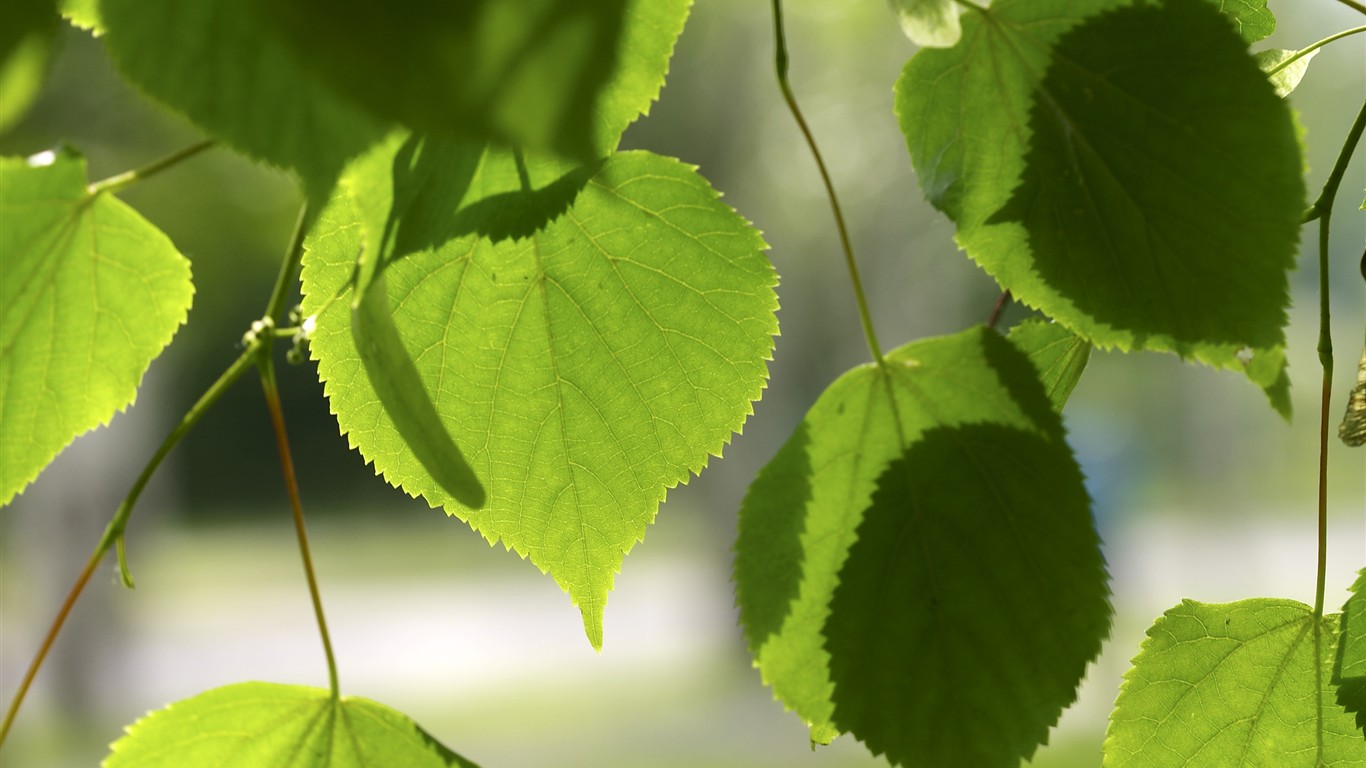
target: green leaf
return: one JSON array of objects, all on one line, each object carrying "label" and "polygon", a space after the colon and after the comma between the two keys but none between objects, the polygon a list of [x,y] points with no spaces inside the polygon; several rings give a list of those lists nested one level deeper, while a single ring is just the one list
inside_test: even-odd
[{"label": "green leaf", "polygon": [[111,195],[87,193],[85,160],[71,150],[24,159],[0,159],[0,310],[0,504],[9,503],[72,438],[107,421],[133,401],[142,375],[185,320],[193,293],[189,265],[165,235]]},{"label": "green leaf", "polygon": [[379,116],[432,135],[556,151],[587,162],[613,149],[626,126],[649,107],[662,85],[672,50],[686,20],[691,0],[485,0],[458,2],[371,3],[360,0],[309,0],[285,3],[257,0],[258,11],[270,18],[303,67]]},{"label": "green leaf", "polygon": [[1352,595],[1344,606],[1340,619],[1340,631],[1338,639],[1338,654],[1334,664],[1333,682],[1337,687],[1336,701],[1355,717],[1358,729],[1366,729],[1366,569],[1362,569],[1351,589]]},{"label": "green leaf", "polygon": [[1247,52],[1244,43],[1210,4],[1174,1],[1110,10],[1113,0],[1004,0],[965,20],[963,39],[951,50],[923,50],[910,60],[897,86],[897,112],[926,198],[956,221],[960,246],[1021,301],[1044,312],[1101,348],[1166,350],[1219,367],[1242,371],[1266,391],[1279,412],[1290,411],[1284,353],[1288,271],[1292,266],[1305,199],[1299,143],[1289,110]]},{"label": "green leaf", "polygon": [[1311,60],[1321,49],[1316,49],[1297,59],[1298,51],[1279,49],[1270,49],[1257,52],[1254,57],[1260,68],[1267,73],[1270,81],[1273,85],[1278,96],[1283,98],[1289,95],[1299,84],[1306,72]]},{"label": "green leaf", "polygon": [[1061,413],[1072,391],[1081,378],[1090,356],[1091,345],[1059,324],[1032,319],[1011,328],[1007,338],[1027,355],[1039,371],[1042,383],[1055,411]]},{"label": "green leaf", "polygon": [[886,369],[870,364],[849,371],[827,389],[774,459],[759,473],[742,506],[735,572],[741,617],[751,651],[767,684],[820,735],[833,727],[853,734],[900,766],[1016,766],[1045,739],[1108,631],[1110,613],[1105,571],[1081,475],[1030,360],[997,333],[980,327],[959,334],[915,342],[889,354]]},{"label": "green leaf", "polygon": [[[320,313],[311,345],[330,404],[350,442],[388,481],[466,521],[492,542],[501,541],[554,577],[581,609],[590,642],[599,647],[604,600],[624,555],[642,538],[667,490],[702,469],[738,429],[763,389],[776,321],[775,276],[759,234],[729,208],[691,167],[646,153],[621,153],[586,168],[474,146],[398,137],[356,163],[308,240],[303,273],[304,313]],[[361,242],[378,242],[394,324],[447,431],[487,490],[488,504],[476,510],[443,491],[406,445],[361,369],[344,300]]]},{"label": "green leaf", "polygon": [[1267,7],[1267,0],[1213,0],[1222,14],[1232,21],[1239,34],[1247,44],[1257,42],[1271,35],[1276,27],[1275,17]]},{"label": "green leaf", "polygon": [[12,0],[5,5],[4,25],[0,25],[0,132],[9,129],[23,116],[41,88],[51,54],[52,38],[57,26],[58,17],[52,0]]},{"label": "green leaf", "polygon": [[303,686],[250,682],[215,688],[150,714],[129,727],[127,735],[118,740],[102,765],[106,768],[256,768],[261,765],[288,768],[362,768],[372,766],[402,766],[406,768],[478,768],[473,763],[450,751],[404,714],[365,698],[346,696],[335,700],[327,690]]},{"label": "green leaf", "polygon": [[323,201],[346,162],[384,135],[384,125],[313,79],[247,3],[230,0],[102,0],[99,7],[104,25],[107,50],[126,78],[140,86],[145,93],[179,112],[208,133],[251,156],[298,172],[311,199]]},{"label": "green leaf", "polygon": [[960,39],[961,29],[957,4],[952,0],[889,0],[889,4],[897,15],[903,31],[910,40],[919,46],[932,47],[951,47]]},{"label": "green leaf", "polygon": [[73,26],[89,31],[93,36],[98,37],[104,35],[104,29],[99,10],[99,0],[58,0],[57,4],[61,14]]},{"label": "green leaf", "polygon": [[1300,768],[1366,766],[1366,744],[1347,713],[1334,703],[1331,679],[1338,616],[1327,616],[1317,623],[1309,607],[1291,600],[1260,598],[1225,604],[1207,604],[1186,600],[1156,620],[1124,681],[1111,718],[1104,748],[1105,768],[1187,765],[1209,768]]}]

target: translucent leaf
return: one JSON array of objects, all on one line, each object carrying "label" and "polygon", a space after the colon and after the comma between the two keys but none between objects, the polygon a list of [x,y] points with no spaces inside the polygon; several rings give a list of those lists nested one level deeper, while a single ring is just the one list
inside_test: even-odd
[{"label": "translucent leaf", "polygon": [[1030,358],[1040,373],[1041,381],[1056,412],[1061,412],[1086,367],[1091,351],[1091,345],[1059,324],[1033,319],[1020,324],[1009,330],[1008,339]]},{"label": "translucent leaf", "polygon": [[1275,17],[1267,7],[1267,0],[1214,0],[1220,10],[1233,24],[1244,41],[1249,44],[1260,41],[1271,35],[1276,27]]},{"label": "translucent leaf", "polygon": [[897,16],[903,31],[910,40],[920,46],[931,47],[949,47],[955,44],[961,36],[961,27],[958,16],[959,10],[954,0],[888,0]]},{"label": "translucent leaf", "polygon": [[337,89],[380,116],[429,134],[553,150],[588,161],[613,149],[626,126],[649,107],[662,85],[676,38],[680,35],[692,0],[482,0],[459,2],[370,3],[359,0],[308,0],[285,3],[258,0],[259,11],[270,16],[302,64]]},{"label": "translucent leaf", "polygon": [[1285,415],[1290,410],[1284,353],[1288,270],[1292,267],[1304,203],[1300,149],[1290,112],[1246,51],[1245,44],[1210,4],[1173,1],[1108,10],[1112,0],[1004,0],[965,20],[963,40],[951,50],[922,50],[910,60],[897,87],[897,111],[926,198],[957,222],[959,245],[1013,294],[1102,348],[1163,350],[1247,374]]},{"label": "translucent leaf", "polygon": [[99,11],[99,0],[58,0],[57,4],[63,17],[74,26],[89,31],[96,37],[103,35],[104,30]]},{"label": "translucent leaf", "polygon": [[[729,208],[691,167],[647,153],[621,153],[587,168],[468,145],[398,138],[377,149],[348,172],[339,197],[325,210],[308,241],[303,274],[305,313],[321,312],[311,346],[334,414],[349,439],[388,481],[466,521],[492,542],[501,541],[554,577],[581,609],[589,639],[598,648],[605,598],[625,553],[643,536],[667,490],[702,469],[739,428],[763,389],[776,323],[775,277],[759,234]],[[361,369],[348,316],[348,285],[358,253],[367,240],[382,253],[394,324],[445,426],[487,492],[487,504],[476,510],[445,493],[406,446]]]},{"label": "translucent leaf", "polygon": [[215,688],[152,713],[130,726],[126,735],[113,744],[112,751],[102,764],[106,768],[255,768],[269,766],[296,768],[366,768],[372,766],[402,766],[406,768],[478,768],[441,744],[408,717],[370,699],[346,696],[334,701],[327,690],[301,686],[251,682]]},{"label": "translucent leaf", "polygon": [[832,727],[851,733],[897,765],[939,767],[949,765],[1016,766],[1045,739],[1108,631],[1110,613],[1105,571],[1081,475],[1034,368],[1021,352],[993,331],[980,328],[906,345],[889,355],[887,370],[869,364],[846,373],[825,391],[775,458],[759,474],[742,504],[735,573],[742,624],[761,673],[776,695],[822,736]]},{"label": "translucent leaf", "polygon": [[1338,653],[1334,667],[1333,681],[1337,688],[1336,701],[1356,717],[1357,728],[1366,729],[1366,569],[1362,569],[1352,588],[1352,595],[1344,606],[1340,619],[1340,631],[1338,641]]},{"label": "translucent leaf", "polygon": [[1306,72],[1310,61],[1321,49],[1316,49],[1306,55],[1290,60],[1297,55],[1297,51],[1278,49],[1270,49],[1257,52],[1254,57],[1260,67],[1266,72],[1278,96],[1285,98],[1296,88]]},{"label": "translucent leaf", "polygon": [[[1364,348],[1358,363],[1356,382],[1348,397],[1348,401],[1343,418],[1338,427],[1338,435],[1344,444],[1350,447],[1359,447],[1366,443],[1366,348]],[[1362,272],[1366,273],[1366,265]],[[1366,259],[1362,262],[1366,264]]]},{"label": "translucent leaf", "polygon": [[0,159],[0,311],[0,504],[9,502],[74,437],[105,422],[133,400],[143,374],[186,318],[193,292],[188,263],[165,235],[112,195],[87,193],[85,161],[70,150],[23,159]]},{"label": "translucent leaf", "polygon": [[333,93],[304,70],[248,3],[231,0],[102,0],[98,8],[106,29],[106,48],[124,75],[151,96],[183,114],[202,129],[250,156],[299,172],[311,198],[322,201],[347,161],[384,135],[384,125]]},{"label": "translucent leaf", "polygon": [[1341,768],[1366,765],[1366,742],[1348,714],[1334,703],[1331,678],[1338,616],[1325,616],[1318,628],[1310,607],[1291,600],[1260,598],[1225,604],[1205,604],[1187,600],[1156,620],[1126,677],[1112,714],[1104,748],[1104,768],[1196,766],[1203,768]]}]

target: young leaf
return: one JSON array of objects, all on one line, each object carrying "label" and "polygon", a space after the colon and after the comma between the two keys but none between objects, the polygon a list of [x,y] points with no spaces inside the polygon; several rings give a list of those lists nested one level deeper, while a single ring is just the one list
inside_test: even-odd
[{"label": "young leaf", "polygon": [[130,726],[127,734],[113,744],[102,768],[177,768],[203,766],[218,768],[256,768],[260,766],[290,766],[294,768],[363,768],[369,766],[403,766],[407,768],[477,768],[474,763],[447,749],[408,717],[388,707],[368,699],[346,696],[335,700],[327,690],[303,686],[250,682],[212,689],[152,713]]},{"label": "young leaf", "polygon": [[919,46],[932,47],[949,47],[955,44],[961,36],[961,27],[958,16],[959,10],[954,0],[888,0],[897,16],[903,31],[910,40]]},{"label": "young leaf", "polygon": [[965,20],[963,40],[952,50],[923,50],[911,59],[897,87],[897,111],[925,196],[957,222],[959,245],[1021,301],[1041,310],[1101,348],[1163,350],[1247,374],[1285,415],[1290,410],[1284,356],[1288,269],[1292,268],[1305,196],[1299,145],[1290,113],[1227,23],[1210,4],[1172,1],[1109,10],[1112,0],[1004,0]]},{"label": "young leaf", "polygon": [[740,426],[763,389],[776,322],[775,276],[758,233],[732,211],[691,167],[646,153],[621,153],[584,169],[554,160],[437,141],[399,139],[385,144],[356,164],[308,240],[303,272],[304,313],[313,314],[348,284],[362,236],[381,244],[392,319],[447,431],[462,450],[487,492],[488,504],[477,510],[448,495],[414,456],[362,372],[344,300],[319,316],[311,347],[333,411],[349,439],[388,481],[465,520],[492,542],[501,541],[554,577],[580,608],[591,644],[599,647],[604,601],[623,556],[643,535],[667,489],[700,471]]},{"label": "young leaf", "polygon": [[1072,391],[1079,381],[1089,359],[1091,345],[1059,324],[1032,319],[1011,328],[1007,338],[1028,356],[1040,373],[1042,383],[1055,411],[1060,413]]},{"label": "young leaf", "polygon": [[[1267,73],[1270,81],[1273,85],[1278,96],[1285,98],[1296,88],[1306,72],[1310,61],[1322,49],[1316,49],[1305,55],[1290,61],[1298,52],[1281,49],[1270,49],[1257,52],[1254,57],[1260,68]],[[1290,64],[1283,64],[1289,60]]]},{"label": "young leaf", "polygon": [[175,0],[102,0],[99,6],[108,51],[126,78],[140,86],[147,94],[183,114],[202,129],[248,155],[298,172],[311,199],[324,200],[347,160],[383,136],[385,129],[380,122],[335,94],[305,71],[247,3],[230,0],[198,0],[188,3]]},{"label": "young leaf", "polygon": [[1205,604],[1187,600],[1166,612],[1148,631],[1148,636],[1126,677],[1111,718],[1104,748],[1104,768],[1192,765],[1214,768],[1256,766],[1283,768],[1340,768],[1366,765],[1366,742],[1348,714],[1334,702],[1331,681],[1338,616],[1325,616],[1317,628],[1311,608],[1291,600],[1259,598],[1224,604]]},{"label": "young leaf", "polygon": [[372,3],[355,0],[308,0],[285,3],[257,0],[258,11],[269,17],[302,66],[379,116],[432,135],[555,151],[587,161],[613,150],[625,127],[650,105],[662,85],[674,43],[681,33],[692,0],[569,0]]},{"label": "young leaf", "polygon": [[9,503],[72,438],[107,421],[134,400],[142,375],[185,320],[193,293],[189,265],[166,236],[123,203],[105,193],[92,196],[87,190],[85,160],[71,149],[25,159],[0,158],[0,314],[0,504]]},{"label": "young leaf", "polygon": [[1275,17],[1267,7],[1267,0],[1214,0],[1220,12],[1232,22],[1245,43],[1249,44],[1257,42],[1269,36],[1275,31],[1276,25]]},{"label": "young leaf", "polygon": [[1366,729],[1366,569],[1362,569],[1352,588],[1352,595],[1344,606],[1340,619],[1340,631],[1338,641],[1338,654],[1334,664],[1333,681],[1337,688],[1337,702],[1355,716],[1358,729]]},{"label": "young leaf", "polygon": [[1034,368],[1021,352],[993,331],[979,328],[904,346],[888,356],[886,369],[870,364],[846,373],[826,390],[779,453],[758,475],[742,506],[735,573],[742,624],[760,671],[777,696],[821,735],[835,728],[852,733],[896,764],[910,766],[1016,766],[1045,739],[1108,631],[1110,613],[1105,571],[1081,475]]}]

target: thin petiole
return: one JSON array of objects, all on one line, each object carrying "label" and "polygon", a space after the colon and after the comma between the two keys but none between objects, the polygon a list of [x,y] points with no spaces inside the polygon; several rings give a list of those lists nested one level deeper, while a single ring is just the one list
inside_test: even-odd
[{"label": "thin petiole", "polygon": [[148,178],[160,172],[176,165],[216,145],[216,140],[209,139],[179,150],[140,168],[130,170],[88,185],[87,193],[92,196],[107,192],[115,192],[134,183]]},{"label": "thin petiole", "polygon": [[834,216],[847,270],[849,274],[859,311],[861,323],[868,346],[876,363],[885,369],[886,363],[874,329],[864,289],[854,256],[845,220],[829,173],[813,135],[798,105],[788,80],[788,69],[789,61],[783,24],[781,0],[772,0],[774,23],[775,49],[775,64],[779,86],[785,101],[807,143],[818,167]]},{"label": "thin petiole", "polygon": [[1366,32],[1366,25],[1345,30],[1315,42],[1308,46],[1295,52],[1292,56],[1281,62],[1266,72],[1268,76],[1275,75],[1297,60],[1332,42],[1349,36]]},{"label": "thin petiole", "polygon": [[1338,2],[1363,14],[1366,14],[1366,5],[1363,5],[1355,0],[1337,0]]}]

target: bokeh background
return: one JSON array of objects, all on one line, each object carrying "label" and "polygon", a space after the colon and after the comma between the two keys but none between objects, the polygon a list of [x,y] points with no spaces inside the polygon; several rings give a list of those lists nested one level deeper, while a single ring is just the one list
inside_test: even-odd
[{"label": "bokeh background", "polygon": [[[748,483],[831,380],[868,358],[820,180],[774,85],[769,4],[760,0],[698,0],[660,100],[623,143],[695,162],[734,207],[764,231],[781,278],[781,327],[768,391],[721,461],[669,495],[645,541],[627,558],[607,608],[604,652],[594,654],[569,599],[527,562],[488,544],[462,524],[386,486],[337,433],[312,366],[281,366],[281,384],[344,691],[380,700],[407,713],[451,747],[488,768],[603,766],[872,766],[883,764],[849,736],[812,751],[803,724],[774,701],[749,661],[737,623],[730,574],[737,511]],[[1260,391],[1238,376],[1185,365],[1171,356],[1096,354],[1064,416],[1087,477],[1113,580],[1116,620],[1111,640],[1033,766],[1094,766],[1120,679],[1152,619],[1185,596],[1210,602],[1269,595],[1313,602],[1318,381],[1316,227],[1305,227],[1294,292],[1289,351],[1297,417],[1287,424],[1268,408]],[[7,767],[96,765],[125,722],[206,688],[247,680],[327,685],[260,388],[248,375],[173,454],[134,515],[127,538],[137,590],[120,588],[111,563],[100,569],[53,652],[0,759]],[[135,407],[73,445],[0,518],[0,693],[7,702],[51,617],[130,483],[165,432],[235,355],[240,335],[263,308],[300,201],[291,178],[217,149],[126,191],[122,197],[168,233],[193,264],[197,292],[189,323],[148,373]],[[998,293],[994,283],[954,248],[951,224],[921,200],[892,111],[892,85],[913,50],[885,3],[790,0],[787,7],[792,80],[841,192],[883,346],[954,331],[985,319]],[[62,34],[43,90],[27,117],[0,138],[0,153],[24,156],[67,141],[89,156],[92,180],[143,164],[201,138],[192,126],[145,101],[114,74],[98,40],[73,29]],[[1317,194],[1366,91],[1366,48],[1356,36],[1322,50],[1292,100],[1307,131],[1310,195]],[[1366,178],[1360,150],[1345,180],[1333,231],[1334,337],[1339,351],[1333,417],[1340,417],[1366,327],[1366,292],[1356,267],[1366,232],[1358,206]],[[1341,605],[1356,570],[1366,563],[1366,459],[1332,441],[1328,605]],[[1362,21],[1333,0],[1273,3],[1280,29],[1259,47],[1297,48]]]}]

